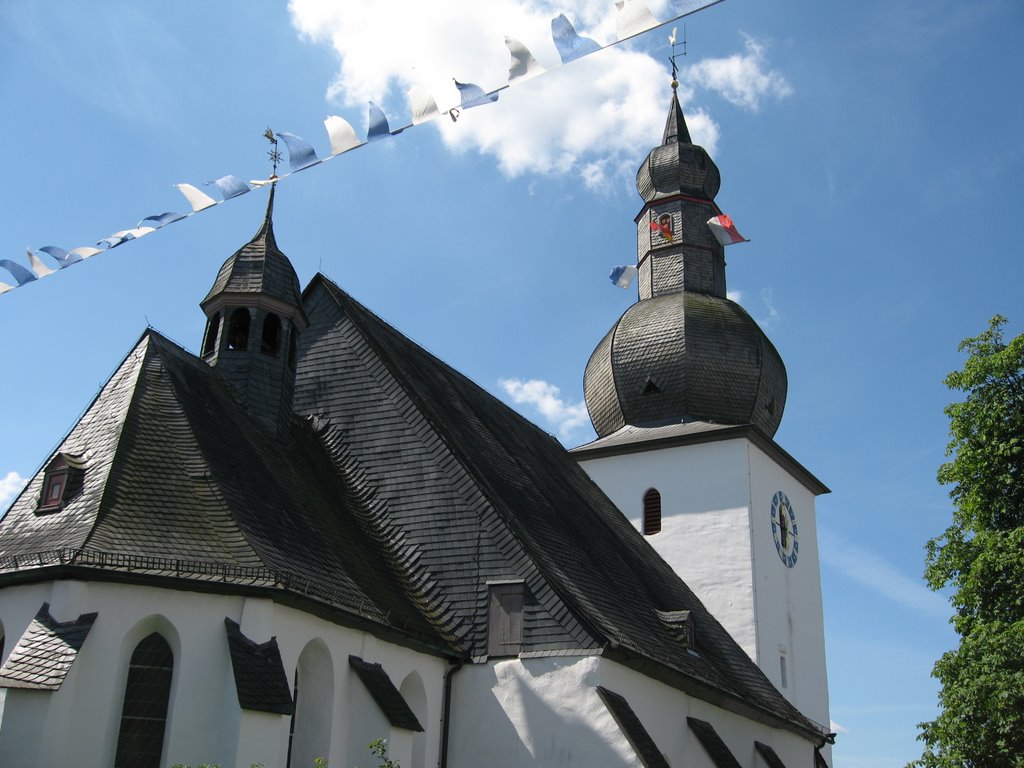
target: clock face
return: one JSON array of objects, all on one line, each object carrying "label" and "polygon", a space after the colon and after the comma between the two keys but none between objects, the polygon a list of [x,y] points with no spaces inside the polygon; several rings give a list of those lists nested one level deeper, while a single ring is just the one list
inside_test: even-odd
[{"label": "clock face", "polygon": [[798,531],[795,513],[792,505],[786,494],[780,491],[774,494],[771,506],[771,526],[773,536],[778,553],[784,565],[791,568],[796,564],[798,553]]}]

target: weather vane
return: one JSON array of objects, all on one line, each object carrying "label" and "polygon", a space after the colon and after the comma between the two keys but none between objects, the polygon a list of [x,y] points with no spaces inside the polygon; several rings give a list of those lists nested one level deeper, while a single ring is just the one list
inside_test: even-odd
[{"label": "weather vane", "polygon": [[686,25],[684,21],[683,28],[682,53],[677,55],[677,27],[673,28],[668,40],[672,50],[670,61],[672,69],[672,85],[673,89],[678,88],[678,74],[677,57],[681,56],[685,57],[687,53],[686,48]]},{"label": "weather vane", "polygon": [[266,153],[272,162],[272,170],[271,181],[276,181],[278,177],[276,173],[278,163],[281,159],[282,155],[278,148],[278,141],[270,127],[265,130],[263,136],[271,143],[272,149]]}]

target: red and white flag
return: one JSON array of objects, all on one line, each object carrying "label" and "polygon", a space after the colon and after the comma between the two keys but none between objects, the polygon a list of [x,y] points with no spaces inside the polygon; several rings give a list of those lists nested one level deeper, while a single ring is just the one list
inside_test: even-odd
[{"label": "red and white flag", "polygon": [[720,244],[725,246],[741,242],[750,242],[739,233],[730,217],[726,214],[722,214],[711,218],[706,222]]}]

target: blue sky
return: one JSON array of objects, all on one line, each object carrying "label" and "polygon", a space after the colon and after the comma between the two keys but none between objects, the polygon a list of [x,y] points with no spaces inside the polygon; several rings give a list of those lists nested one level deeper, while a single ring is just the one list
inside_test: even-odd
[{"label": "blue sky", "polygon": [[[840,731],[834,759],[839,768],[898,765],[919,755],[915,724],[935,714],[934,658],[954,643],[947,601],[921,582],[924,542],[947,526],[951,506],[934,477],[946,444],[944,375],[961,364],[956,342],[980,331],[997,311],[1010,316],[1010,333],[1024,331],[1021,295],[1024,273],[1017,235],[1024,148],[1020,141],[1023,7],[1014,0],[831,3],[730,0],[691,17],[681,91],[694,138],[711,150],[724,178],[717,201],[752,242],[728,249],[728,287],[772,338],[787,364],[791,390],[777,441],[833,489],[818,501],[832,715]],[[274,229],[305,284],[319,269],[391,323],[573,446],[594,437],[581,410],[583,369],[594,346],[635,297],[607,282],[609,268],[635,260],[635,168],[659,138],[668,102],[667,31],[661,28],[504,92],[498,103],[423,125],[291,177],[278,187]],[[503,84],[509,59],[502,35],[519,36],[545,66],[557,60],[544,26],[562,9],[584,35],[614,40],[614,19],[605,0],[479,4],[394,1],[386,15],[370,1],[273,3],[35,2],[8,0],[0,9],[0,93],[8,120],[0,257],[25,263],[25,247],[88,245],[153,213],[189,210],[173,183],[201,183],[230,173],[249,180],[267,177],[265,127],[298,133],[328,155],[322,118],[339,114],[365,134],[367,99],[381,103],[395,126],[409,121],[403,91],[412,81],[428,89],[444,108],[458,99],[449,77],[493,87]],[[222,261],[255,233],[262,217],[266,192],[255,191],[1,297],[3,437],[0,441],[0,507],[45,459],[148,324],[193,350],[205,322],[198,306]]]}]

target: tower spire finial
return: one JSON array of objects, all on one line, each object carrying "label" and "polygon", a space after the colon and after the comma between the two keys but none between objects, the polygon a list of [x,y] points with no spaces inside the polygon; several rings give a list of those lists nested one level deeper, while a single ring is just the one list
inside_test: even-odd
[{"label": "tower spire finial", "polygon": [[278,141],[272,129],[268,126],[262,135],[271,143],[272,147],[267,153],[272,163],[272,174],[269,179],[275,184],[278,178],[276,172],[278,163],[281,159],[282,155],[278,148]]}]

